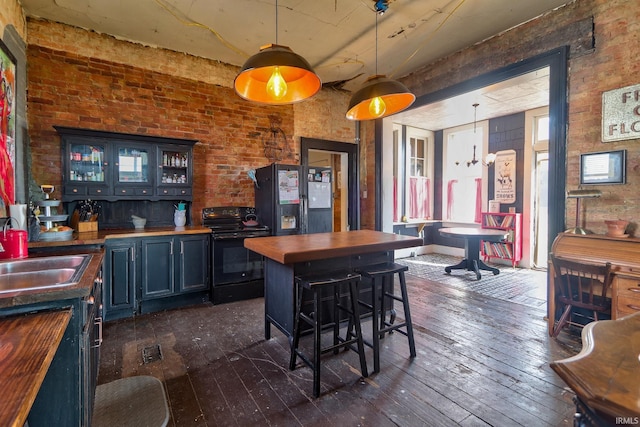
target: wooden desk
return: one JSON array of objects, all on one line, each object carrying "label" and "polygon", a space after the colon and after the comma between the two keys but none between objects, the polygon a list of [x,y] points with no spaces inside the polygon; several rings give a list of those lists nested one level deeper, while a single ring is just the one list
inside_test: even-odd
[{"label": "wooden desk", "polygon": [[[616,319],[633,313],[640,312],[640,238],[616,238],[603,235],[581,235],[565,233],[560,233],[553,242],[552,253],[557,257],[599,264],[612,263],[613,278],[611,290],[612,308],[612,319]],[[547,301],[549,334],[551,335],[556,317],[556,307],[553,280],[553,266],[549,264]]]},{"label": "wooden desk", "polygon": [[356,230],[354,231],[297,235],[261,237],[243,240],[245,247],[265,257],[265,338],[269,340],[271,323],[291,338],[293,331],[294,307],[294,275],[340,269],[352,270],[361,266],[391,261],[395,258],[393,250],[423,245],[421,238],[369,230]]},{"label": "wooden desk", "polygon": [[455,269],[464,269],[475,272],[478,280],[482,279],[480,270],[490,271],[495,275],[499,274],[499,269],[488,266],[480,259],[480,240],[491,241],[500,241],[505,239],[508,234],[507,230],[488,229],[464,227],[455,227],[453,228],[443,228],[439,229],[440,234],[446,237],[461,238],[465,239],[465,258],[459,263],[455,265],[445,267],[445,272],[448,273]]},{"label": "wooden desk", "polygon": [[631,420],[631,424],[638,425],[640,418],[640,362],[638,358],[640,353],[640,312],[617,320],[608,320],[589,323],[582,331],[583,348],[580,353],[573,357],[551,363],[551,367],[567,384],[576,394],[578,412],[591,419],[592,424],[600,426],[625,424],[619,418]]}]

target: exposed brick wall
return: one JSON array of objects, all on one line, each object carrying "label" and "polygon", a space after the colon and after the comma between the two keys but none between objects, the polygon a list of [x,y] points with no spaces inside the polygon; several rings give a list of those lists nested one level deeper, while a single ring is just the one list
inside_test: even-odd
[{"label": "exposed brick wall", "polygon": [[245,171],[269,163],[263,152],[261,135],[269,131],[269,114],[281,117],[281,126],[293,147],[293,110],[291,106],[265,107],[243,101],[230,89],[114,63],[30,45],[28,49],[29,82],[28,109],[33,165],[31,173],[37,183],[50,183],[60,188],[62,176],[61,167],[60,140],[52,126],[57,125],[110,131],[200,140],[194,149],[194,201],[192,211],[196,217],[205,205],[253,205],[253,186]]},{"label": "exposed brick wall", "polygon": [[271,162],[264,154],[263,141],[269,133],[272,116],[276,117],[287,138],[287,142],[293,153],[292,163],[299,163],[300,136],[353,143],[355,125],[344,117],[350,93],[325,89],[308,101],[290,106],[261,106],[240,99],[230,87],[237,68],[160,49],[148,48],[84,30],[46,21],[29,19],[29,116],[33,163],[32,174],[37,183],[51,183],[60,188],[62,177],[59,138],[52,126],[56,125],[159,136],[195,139],[201,141],[194,147],[194,186],[193,219],[196,224],[202,207],[220,205],[254,205],[253,186],[246,174],[247,170],[267,165]]},{"label": "exposed brick wall", "polygon": [[[605,144],[601,142],[602,92],[639,83],[640,64],[633,52],[633,47],[640,45],[640,2],[626,0],[576,0],[568,5],[476,45],[426,66],[401,80],[418,96],[442,89],[561,46],[570,45],[567,140],[567,190],[578,188],[579,153],[627,148],[627,185],[599,186],[604,196],[587,201],[586,227],[597,233],[606,233],[605,219],[624,219],[639,223],[640,193],[636,189],[640,181],[640,147],[638,139]],[[565,214],[567,226],[573,226],[575,215],[575,201],[568,200]]]}]

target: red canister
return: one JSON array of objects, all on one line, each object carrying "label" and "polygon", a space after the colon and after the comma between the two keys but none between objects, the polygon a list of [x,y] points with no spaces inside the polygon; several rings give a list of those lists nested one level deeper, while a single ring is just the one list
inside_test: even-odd
[{"label": "red canister", "polygon": [[28,236],[26,230],[5,229],[4,231],[0,231],[0,243],[2,247],[0,250],[0,259],[16,259],[28,257]]}]

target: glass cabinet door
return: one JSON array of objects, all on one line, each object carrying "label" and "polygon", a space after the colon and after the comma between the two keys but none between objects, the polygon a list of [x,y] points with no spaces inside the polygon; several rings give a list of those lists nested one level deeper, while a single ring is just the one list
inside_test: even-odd
[{"label": "glass cabinet door", "polygon": [[160,147],[158,154],[159,158],[158,161],[161,166],[160,171],[161,175],[159,176],[160,184],[189,184],[190,178],[188,171],[190,162],[189,151],[180,150],[173,147],[169,148]]},{"label": "glass cabinet door", "polygon": [[118,183],[150,183],[149,168],[149,151],[147,148],[131,147],[118,147],[117,152],[117,171],[116,169]]},{"label": "glass cabinet door", "polygon": [[105,145],[93,145],[78,143],[70,143],[69,148],[70,158],[68,175],[66,178],[71,181],[105,182]]}]

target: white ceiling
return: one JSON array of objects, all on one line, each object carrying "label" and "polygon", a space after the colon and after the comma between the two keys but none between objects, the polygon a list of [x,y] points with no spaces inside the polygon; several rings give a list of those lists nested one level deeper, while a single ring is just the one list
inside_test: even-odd
[{"label": "white ceiling", "polygon": [[[569,2],[565,0],[389,0],[387,12],[380,16],[374,10],[376,2],[372,0],[278,0],[276,27],[276,0],[19,0],[28,16],[42,18],[88,29],[145,45],[169,49],[240,66],[263,45],[276,42],[290,47],[297,53],[307,59],[325,84],[330,84],[354,91],[370,75],[378,73],[397,78],[407,75],[424,65],[481,41]],[[376,16],[377,20],[377,62],[376,57]],[[483,106],[489,102],[477,101]]]}]

